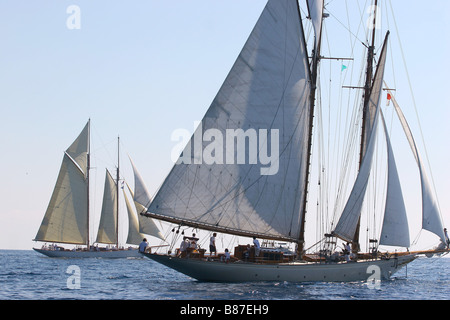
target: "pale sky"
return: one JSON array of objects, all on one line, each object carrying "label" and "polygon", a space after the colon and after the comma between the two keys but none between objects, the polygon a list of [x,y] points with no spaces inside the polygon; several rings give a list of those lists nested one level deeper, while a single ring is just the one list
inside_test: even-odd
[{"label": "pale sky", "polygon": [[[73,142],[90,117],[92,124],[92,142],[94,154],[92,175],[98,179],[95,187],[102,189],[105,166],[112,169],[116,163],[116,138],[121,137],[123,176],[132,177],[126,153],[130,155],[144,179],[151,194],[155,193],[172,166],[171,151],[176,143],[171,140],[171,133],[178,128],[193,130],[194,122],[201,119],[212,101],[250,33],[267,0],[198,0],[184,1],[142,0],[138,1],[92,0],[1,0],[0,5],[0,106],[2,113],[0,136],[2,176],[0,206],[0,249],[30,249],[35,245],[33,241],[48,204],[65,150]],[[448,61],[450,26],[450,3],[446,0],[433,1],[432,5],[424,6],[422,1],[394,0],[392,4],[423,133],[428,156],[445,225],[450,226],[450,175],[449,171],[450,103],[447,97],[450,66]],[[386,80],[396,86],[398,99],[421,145],[422,140],[393,20],[389,20],[393,46],[389,64],[397,73],[386,71]],[[343,0],[326,1],[333,15],[326,20],[331,45],[336,45],[331,54],[345,57],[350,55],[348,31],[340,23],[347,24],[346,5],[366,13],[371,1]],[[71,15],[65,11],[72,5],[77,5],[80,10],[80,29],[69,29],[66,22]],[[324,43],[324,55],[329,54],[328,43]],[[356,27],[360,21],[359,16],[354,16]],[[355,51],[360,50],[361,43],[356,43]],[[305,8],[304,0],[300,0],[301,7]],[[94,203],[101,204],[100,196]],[[341,61],[334,67],[339,69]]]}]

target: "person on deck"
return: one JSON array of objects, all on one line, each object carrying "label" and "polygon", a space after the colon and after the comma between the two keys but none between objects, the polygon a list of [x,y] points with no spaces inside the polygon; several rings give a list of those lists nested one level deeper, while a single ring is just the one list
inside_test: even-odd
[{"label": "person on deck", "polygon": [[349,242],[347,242],[344,246],[344,253],[346,262],[350,262],[350,256],[351,250]]},{"label": "person on deck", "polygon": [[224,259],[225,263],[229,263],[229,262],[231,258],[230,254],[228,249],[225,249]]},{"label": "person on deck", "polygon": [[253,237],[253,243],[255,247],[255,257],[259,256],[260,250],[260,244],[258,240],[257,241],[256,237]]},{"label": "person on deck", "polygon": [[187,249],[190,245],[189,240],[188,241],[187,237],[183,237],[183,241],[181,242],[178,256],[183,257],[186,255],[186,251]]},{"label": "person on deck", "polygon": [[447,249],[450,248],[450,239],[448,235],[447,230],[448,229],[444,228],[444,232],[446,241]]},{"label": "person on deck", "polygon": [[140,243],[139,247],[139,251],[140,253],[144,253],[146,251],[148,244],[147,240],[145,237],[141,243]]},{"label": "person on deck", "polygon": [[210,243],[209,247],[211,256],[213,256],[213,251],[216,255],[217,253],[215,241],[217,234],[215,233],[213,233],[213,235],[210,239]]}]

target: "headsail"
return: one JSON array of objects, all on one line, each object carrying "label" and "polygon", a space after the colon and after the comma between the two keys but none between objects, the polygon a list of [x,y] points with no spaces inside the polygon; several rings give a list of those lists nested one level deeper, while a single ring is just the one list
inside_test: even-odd
[{"label": "headsail", "polygon": [[[258,21],[220,90],[178,162],[173,168],[150,205],[147,215],[167,221],[235,234],[267,238],[297,241],[302,222],[300,218],[301,204],[306,188],[308,124],[311,116],[309,112],[310,86],[309,63],[297,0],[269,0]],[[202,158],[202,151],[215,158],[212,163]],[[272,149],[271,156],[273,161],[267,166],[268,148]],[[227,137],[226,151],[217,147]],[[235,148],[236,135],[239,146]]]},{"label": "headsail", "polygon": [[385,39],[371,91],[369,105],[368,104],[369,112],[373,112],[373,122],[369,121],[366,126],[370,128],[370,133],[365,154],[361,164],[359,172],[348,200],[341,216],[337,224],[333,234],[348,241],[353,241],[361,213],[361,211],[365,196],[373,159],[374,149],[376,139],[377,125],[379,116],[380,104],[384,72],[386,61],[387,43],[389,32]]},{"label": "headsail", "polygon": [[112,177],[108,170],[106,170],[106,174],[105,183],[101,216],[97,238],[96,242],[100,243],[113,244],[117,243],[117,219],[118,215],[117,210],[117,187],[116,183]]},{"label": "headsail", "polygon": [[382,230],[380,237],[380,245],[384,245],[406,247],[410,247],[410,242],[408,222],[404,201],[394,156],[386,124],[382,113],[381,111],[381,116],[385,134],[387,146],[388,162],[388,172],[387,195]]},{"label": "headsail", "polygon": [[132,196],[138,216],[138,228],[139,232],[143,234],[147,234],[158,238],[162,240],[166,240],[165,239],[161,232],[153,220],[153,219],[142,216],[141,213],[146,212],[149,205],[151,201],[151,198],[144,182],[133,162],[130,157],[130,160],[133,168],[135,185],[134,192],[131,189],[127,183],[127,186]]},{"label": "headsail", "polygon": [[40,227],[34,240],[39,241],[79,244],[86,244],[88,235],[87,231],[88,213],[87,198],[88,182],[86,178],[87,171],[89,140],[89,122],[77,138],[65,152],[61,167],[51,199]]},{"label": "headsail", "polygon": [[421,179],[422,193],[422,228],[436,234],[445,244],[445,235],[443,230],[443,226],[435,196],[434,198],[431,187],[419,152],[408,124],[392,92],[389,91],[394,106],[407,138],[417,162],[419,169]]},{"label": "headsail", "polygon": [[129,226],[128,229],[128,236],[126,242],[126,243],[131,244],[139,245],[142,241],[142,239],[146,237],[145,236],[139,232],[139,224],[136,216],[128,199],[126,195],[125,190],[123,190],[123,193],[127,209]]}]

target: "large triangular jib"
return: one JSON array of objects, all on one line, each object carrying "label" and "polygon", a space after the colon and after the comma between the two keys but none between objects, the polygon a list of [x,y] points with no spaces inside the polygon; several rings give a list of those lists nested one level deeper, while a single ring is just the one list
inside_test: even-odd
[{"label": "large triangular jib", "polygon": [[410,247],[410,241],[408,221],[406,211],[402,190],[400,183],[397,167],[394,155],[386,124],[382,112],[381,115],[384,131],[387,145],[388,167],[387,196],[386,195],[385,211],[383,220],[382,231],[380,237],[380,245],[407,247]]},{"label": "large triangular jib", "polygon": [[395,98],[394,94],[390,90],[389,92],[394,106],[414,156],[417,162],[421,179],[422,197],[422,228],[435,234],[445,243],[446,239],[444,234],[442,221],[436,199],[434,196],[425,168],[411,130],[401,109]]},{"label": "large triangular jib", "polygon": [[130,157],[130,161],[132,165],[134,174],[134,185],[135,183],[134,193],[131,189],[127,184],[128,189],[132,195],[135,206],[138,216],[137,222],[138,226],[138,230],[140,234],[147,234],[158,238],[162,240],[166,240],[155,223],[153,219],[143,216],[140,214],[146,212],[150,203],[151,198],[144,182],[144,181]]}]

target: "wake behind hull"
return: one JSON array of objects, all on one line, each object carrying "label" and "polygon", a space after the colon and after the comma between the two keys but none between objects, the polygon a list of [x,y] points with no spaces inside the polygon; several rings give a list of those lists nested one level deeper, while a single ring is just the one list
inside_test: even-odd
[{"label": "wake behind hull", "polygon": [[299,262],[295,263],[277,264],[261,264],[236,262],[232,263],[226,263],[215,261],[208,261],[196,259],[191,259],[175,258],[170,256],[145,253],[144,255],[153,260],[193,278],[201,281],[222,282],[278,281],[301,282],[340,282],[367,281],[369,278],[377,280],[387,280],[404,266],[415,259],[416,255],[409,255],[401,256],[387,260],[364,261],[358,262],[328,264],[308,263]]},{"label": "wake behind hull", "polygon": [[129,250],[105,251],[80,251],[58,250],[49,250],[32,248],[37,252],[53,258],[100,258],[109,259],[132,258],[142,258],[142,256],[137,249]]}]

